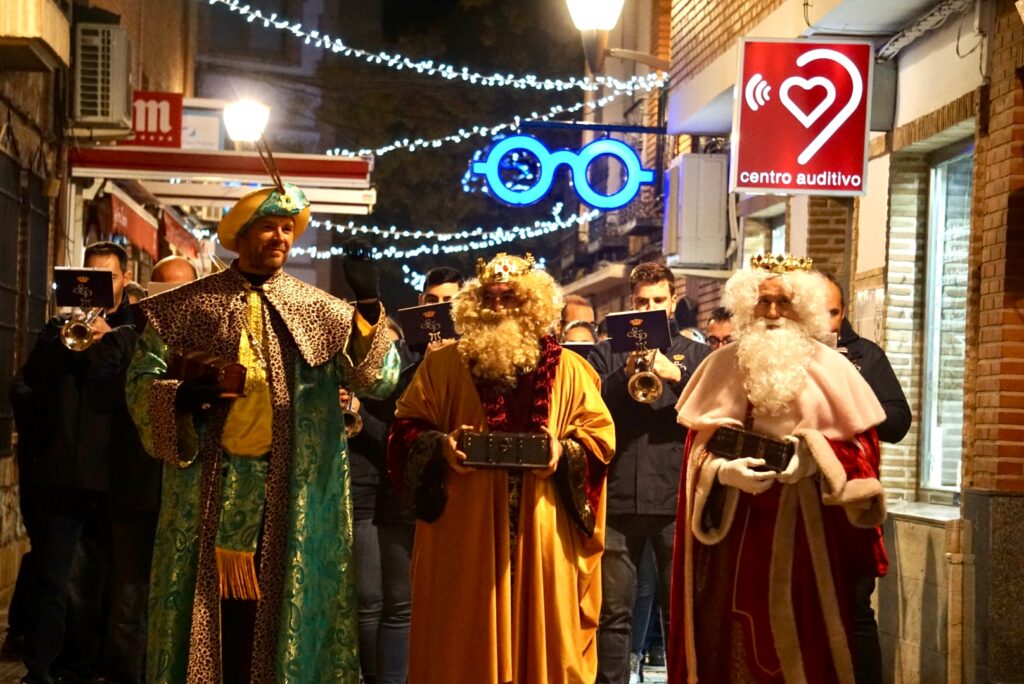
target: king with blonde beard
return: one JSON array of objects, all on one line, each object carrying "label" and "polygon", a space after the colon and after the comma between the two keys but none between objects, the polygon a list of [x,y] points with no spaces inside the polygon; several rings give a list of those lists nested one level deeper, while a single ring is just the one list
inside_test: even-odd
[{"label": "king with blonde beard", "polygon": [[[526,682],[545,684],[593,681],[596,673],[596,630],[601,602],[600,564],[604,535],[606,469],[614,450],[614,429],[593,369],[580,357],[555,342],[562,297],[552,277],[537,269],[532,259],[500,254],[488,263],[478,262],[477,276],[453,297],[452,317],[461,340],[428,353],[398,404],[388,448],[389,470],[394,486],[414,499],[417,519],[412,565],[412,610],[409,653],[409,683],[455,684]],[[468,468],[459,437],[465,432],[547,433],[551,452],[546,469]]]},{"label": "king with blonde beard", "polygon": [[[887,562],[878,529],[886,513],[880,479],[878,442],[874,427],[886,418],[870,387],[842,355],[816,339],[829,331],[822,277],[810,271],[810,260],[790,257],[756,257],[748,270],[735,274],[726,285],[723,304],[732,310],[738,342],[711,353],[694,376],[678,402],[678,421],[692,431],[681,478],[672,593],[669,681],[854,682],[850,645],[851,619],[857,577],[884,574]],[[794,455],[781,472],[772,470],[748,448],[789,442]],[[744,431],[730,453],[712,438],[721,427]]]}]

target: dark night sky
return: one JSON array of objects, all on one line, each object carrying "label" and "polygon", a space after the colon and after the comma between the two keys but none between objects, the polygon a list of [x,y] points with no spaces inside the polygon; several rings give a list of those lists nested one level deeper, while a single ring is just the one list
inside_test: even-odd
[{"label": "dark night sky", "polygon": [[[383,0],[382,7],[382,49],[420,59],[430,59],[481,72],[565,78],[583,73],[583,58],[579,37],[562,0]],[[490,126],[533,111],[545,111],[555,104],[570,105],[583,100],[582,90],[562,93],[474,86],[350,61],[328,60],[318,78],[325,87],[325,105],[319,117],[333,126],[340,143],[349,147],[378,146],[403,137],[438,137],[478,124]],[[399,150],[377,158],[373,176],[379,199],[369,223],[451,231],[468,228],[525,225],[550,217],[552,204],[563,198],[568,181],[564,176],[554,185],[548,199],[529,207],[510,207],[484,195],[463,193],[461,180],[475,151],[490,144],[486,138],[410,153]],[[478,255],[487,258],[500,251],[531,252],[554,260],[562,233],[469,254],[419,257],[407,263],[421,273],[436,265],[452,265],[469,274]],[[531,132],[560,147],[578,143],[578,132]],[[397,264],[385,264],[384,282],[400,281]],[[347,44],[370,48],[360,36],[345,35]],[[399,290],[391,293],[406,303],[412,293]],[[576,209],[569,204],[563,215]]]}]

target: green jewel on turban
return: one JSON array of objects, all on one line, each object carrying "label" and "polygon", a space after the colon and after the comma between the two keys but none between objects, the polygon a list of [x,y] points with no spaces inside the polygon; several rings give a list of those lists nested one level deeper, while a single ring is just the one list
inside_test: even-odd
[{"label": "green jewel on turban", "polygon": [[259,219],[268,216],[285,216],[294,218],[294,234],[296,238],[304,232],[310,219],[310,205],[302,190],[295,185],[285,184],[283,194],[273,187],[261,188],[244,195],[221,220],[217,230],[218,240],[228,250],[236,251],[236,240],[246,229]]}]

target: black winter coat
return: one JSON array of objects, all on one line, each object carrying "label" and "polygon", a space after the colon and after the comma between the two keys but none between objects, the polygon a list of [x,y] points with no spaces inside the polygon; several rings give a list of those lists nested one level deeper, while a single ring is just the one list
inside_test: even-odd
[{"label": "black winter coat", "polygon": [[138,459],[141,449],[134,425],[128,413],[124,392],[125,374],[137,337],[130,306],[126,302],[106,320],[113,330],[81,353],[70,351],[59,340],[59,331],[67,318],[57,317],[50,320],[41,332],[22,370],[25,383],[32,391],[34,407],[42,414],[38,416],[39,442],[31,471],[35,484],[106,493],[110,486],[111,459],[114,452],[122,451],[131,458]]},{"label": "black winter coat", "polygon": [[625,353],[612,353],[609,341],[599,342],[587,359],[601,376],[603,397],[615,423],[616,453],[610,464],[607,483],[608,493],[607,514],[675,515],[683,450],[688,431],[677,422],[675,406],[685,386],[700,363],[710,352],[709,347],[679,335],[673,325],[672,345],[665,355],[683,371],[680,383],[663,382],[663,394],[653,404],[642,404],[631,398],[627,391],[628,379],[623,370],[629,355]]},{"label": "black winter coat", "polygon": [[363,431],[348,442],[351,453],[354,507],[357,521],[372,516],[374,524],[401,523],[414,524],[415,520],[410,504],[402,500],[392,489],[386,470],[387,464],[387,436],[394,418],[397,400],[408,386],[422,358],[421,353],[410,350],[403,339],[394,344],[400,360],[400,375],[395,389],[390,396],[382,400],[366,399],[361,401],[359,413],[363,421]]},{"label": "black winter coat", "polygon": [[876,428],[881,442],[898,443],[908,433],[912,418],[911,410],[897,378],[884,352],[878,345],[857,335],[848,321],[844,318],[840,327],[838,345],[840,352],[844,350],[848,358],[860,372],[875,394],[885,412],[886,420]]}]

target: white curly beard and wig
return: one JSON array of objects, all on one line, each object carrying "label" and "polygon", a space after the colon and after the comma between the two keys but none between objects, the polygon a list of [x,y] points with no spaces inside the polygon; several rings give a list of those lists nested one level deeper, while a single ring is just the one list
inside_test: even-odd
[{"label": "white curly beard and wig", "polygon": [[[778,275],[762,271],[741,271],[730,278],[725,287],[723,305],[732,310],[737,346],[737,361],[744,376],[744,388],[757,416],[776,416],[784,412],[803,389],[807,381],[807,366],[814,352],[814,340],[828,333],[829,323],[822,277],[813,273],[798,272]],[[790,297],[797,320],[782,318],[775,321],[755,317],[755,308],[758,302],[760,284],[768,278],[780,278]]]},{"label": "white curly beard and wig", "polygon": [[509,282],[517,298],[522,302],[519,307],[495,311],[483,308],[482,299],[484,286],[478,279],[471,280],[452,298],[452,317],[455,329],[461,336],[457,344],[460,356],[472,374],[479,379],[508,386],[514,386],[519,375],[532,371],[537,365],[541,351],[539,340],[546,335],[553,334],[558,330],[563,304],[563,296],[557,283],[544,271],[534,270]]}]

